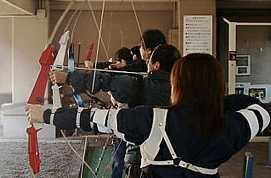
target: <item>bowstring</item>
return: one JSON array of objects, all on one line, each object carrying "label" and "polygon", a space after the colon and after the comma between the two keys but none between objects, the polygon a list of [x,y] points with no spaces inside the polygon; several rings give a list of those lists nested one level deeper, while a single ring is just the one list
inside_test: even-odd
[{"label": "bowstring", "polygon": [[67,7],[60,18],[57,22],[53,30],[53,32],[52,32],[50,37],[48,41],[48,44],[51,44],[54,39],[55,36],[58,29],[66,15],[73,5],[75,1],[76,0],[72,0]]},{"label": "bowstring", "polygon": [[[95,67],[92,85],[92,92],[93,94],[95,81],[96,71],[97,71],[96,69],[98,57],[99,53],[100,43],[101,42],[104,49],[108,59],[108,53],[105,46],[104,42],[102,38],[101,32],[103,23],[104,12],[105,8],[105,0],[103,0],[103,6],[100,21],[100,26],[98,32],[99,33],[98,38],[98,42],[96,54],[95,63]],[[84,163],[94,176],[95,177],[97,177],[95,171],[91,168],[89,164],[84,161],[84,157],[83,159],[80,155],[73,147],[70,143],[65,134],[62,129],[61,131],[63,137],[66,141],[69,146],[72,150],[83,163]],[[133,11],[137,24],[138,29],[144,46],[145,48],[145,41],[144,41],[142,32],[138,17],[134,6],[134,1],[132,0],[130,0]],[[86,2],[88,2],[88,6],[91,10],[94,21],[97,29],[98,29],[98,26],[96,18],[91,5],[89,1]],[[104,150],[107,146],[108,143],[106,142],[103,149],[101,157],[102,156],[103,156]],[[108,141],[111,136],[109,133],[108,137]],[[78,19],[80,15],[78,15],[78,17],[76,21],[78,21]],[[98,170],[99,168],[100,167],[95,168]],[[99,158],[101,159],[103,158]],[[74,32],[74,29],[73,30]]]},{"label": "bowstring", "polygon": [[75,15],[78,11],[79,9],[79,5],[76,10],[73,12],[66,25],[64,29],[63,33],[67,31],[72,22],[73,19]]},{"label": "bowstring", "polygon": [[[87,164],[84,160],[76,150],[71,144],[64,132],[63,130],[60,130],[61,133],[66,142],[70,148],[75,154],[82,162],[90,171],[94,176],[96,178],[97,178],[96,174],[95,173],[88,163]],[[73,37],[74,31],[78,22],[80,16],[82,11],[81,12],[81,8],[74,23],[72,30],[72,35],[71,40],[73,40]],[[63,20],[65,15],[66,15],[73,4],[74,0],[73,0],[68,6],[65,10],[59,21],[61,21]],[[77,12],[78,12],[79,6],[78,9],[73,13],[71,18],[70,18],[68,23],[72,23],[71,22]],[[52,34],[51,39],[49,41],[51,40],[52,41],[54,36],[57,31],[58,30],[54,30]],[[67,31],[66,27],[67,28],[71,25],[69,24],[67,24],[65,28]],[[61,23],[57,23],[56,27],[58,27],[60,24]]]},{"label": "bowstring", "polygon": [[71,149],[81,161],[84,165],[88,168],[95,178],[98,178],[95,172],[91,167],[81,156],[75,149],[71,144],[69,140],[63,131],[64,130],[60,130],[61,133],[66,142],[69,146]]},{"label": "bowstring", "polygon": [[76,28],[77,24],[79,20],[80,15],[81,16],[82,11],[81,8],[75,20],[71,33],[71,43],[73,43],[74,37],[74,32]]},{"label": "bowstring", "polygon": [[133,12],[133,13],[135,17],[139,33],[140,33],[141,41],[142,39],[144,49],[146,49],[146,45],[144,40],[143,37],[142,29],[140,24],[138,16],[135,8],[134,1],[135,0],[130,0],[131,5]]},{"label": "bowstring", "polygon": [[[88,7],[91,12],[91,15],[94,22],[96,28],[99,33],[99,27],[96,16],[95,15],[94,10],[90,1],[86,0],[87,4]],[[103,39],[101,35],[101,43],[106,55],[107,59],[109,59],[109,56],[108,51],[105,44]]]},{"label": "bowstring", "polygon": [[[100,23],[98,35],[97,49],[96,52],[95,65],[95,69],[96,69],[97,64],[98,60],[100,46],[101,36],[103,21],[104,17],[103,19],[104,15],[105,7],[105,0],[103,0],[103,5],[100,19]],[[92,85],[91,93],[92,92],[93,94],[94,90],[96,77],[96,70],[95,70],[94,71]]]}]

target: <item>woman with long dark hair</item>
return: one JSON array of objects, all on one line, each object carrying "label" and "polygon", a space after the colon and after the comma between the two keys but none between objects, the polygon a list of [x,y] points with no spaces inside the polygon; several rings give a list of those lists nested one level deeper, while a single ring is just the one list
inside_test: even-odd
[{"label": "woman with long dark hair", "polygon": [[32,122],[44,122],[48,124],[53,124],[57,127],[64,129],[72,129],[79,127],[87,131],[91,130],[93,125],[92,123],[110,128],[115,135],[129,142],[140,145],[140,151],[142,156],[141,165],[143,169],[142,177],[151,178],[219,178],[218,167],[241,149],[254,137],[268,126],[270,122],[270,113],[265,104],[261,103],[258,99],[243,95],[233,95],[224,97],[224,80],[222,67],[218,61],[210,55],[206,54],[189,54],[176,62],[171,73],[171,94],[172,106],[168,108],[155,108],[146,106],[142,106],[130,109],[110,110],[96,108],[86,109],[77,114],[77,109],[60,108],[54,114],[48,109],[43,112],[42,108],[33,105],[28,107],[27,114],[28,119]]}]

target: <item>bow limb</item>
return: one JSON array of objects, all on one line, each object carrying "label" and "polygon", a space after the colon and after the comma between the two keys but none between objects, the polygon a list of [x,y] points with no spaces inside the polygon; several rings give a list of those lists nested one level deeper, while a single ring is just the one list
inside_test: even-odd
[{"label": "bow limb", "polygon": [[[95,64],[95,69],[96,69],[97,64],[98,60],[100,45],[101,40],[101,36],[103,21],[104,14],[105,8],[105,0],[103,0],[103,4],[101,16],[100,20],[100,24],[98,36],[98,40],[96,53]],[[92,85],[92,90],[91,88],[92,93],[93,93],[95,85],[96,74],[96,70],[95,70],[94,71]]]},{"label": "bow limb", "polygon": [[[58,70],[57,66],[58,68],[60,65],[62,69],[63,65],[67,48],[67,45],[70,38],[69,35],[69,31],[66,31],[61,37],[59,41],[60,45],[61,45],[57,56],[53,66],[52,67],[53,70]],[[60,90],[59,92],[60,87],[56,84],[55,83],[52,87],[53,93],[53,112],[55,112],[58,108],[62,107],[60,95]],[[61,132],[67,143],[72,150],[77,156],[89,169],[93,174],[96,178],[97,177],[95,173],[91,168],[83,159],[75,149],[74,149],[65,135],[65,134],[61,129]]]},{"label": "bow limb", "polygon": [[[71,73],[75,71],[75,61],[74,57],[75,59],[74,54],[74,44],[72,43],[71,42],[70,47],[68,50],[68,72]],[[75,101],[78,106],[83,107],[84,105],[84,103],[82,97],[81,98],[80,94],[73,94],[73,97]]]},{"label": "bow limb", "polygon": [[[66,31],[61,37],[59,41],[60,47],[60,48],[57,55],[53,65],[52,68],[53,71],[59,70],[58,67],[60,67],[62,68],[64,61],[67,48],[68,43],[70,38],[69,35],[70,34],[69,31]],[[52,85],[53,97],[53,110],[57,110],[55,109],[62,107],[60,96],[60,87],[55,83],[56,84]]]},{"label": "bow limb", "polygon": [[137,13],[135,9],[134,0],[130,0],[132,9],[133,9],[133,11],[136,21],[139,33],[140,33],[140,36],[143,43],[144,48],[146,48],[145,42],[143,38],[142,28],[141,27]]},{"label": "bow limb", "polygon": [[[92,87],[92,91],[91,89],[92,93],[93,93],[95,86],[94,87],[95,83],[96,70],[98,58],[100,46],[101,38],[102,35],[101,35],[103,23],[103,20],[105,8],[105,0],[103,0],[103,4],[101,16],[100,20],[99,33],[97,47],[95,62],[95,68],[93,76]],[[100,156],[99,161],[95,170],[95,174],[96,172],[96,175],[99,170],[104,154],[106,148],[109,140],[111,136],[112,135],[108,135],[107,141],[106,142],[103,148],[102,152]]]},{"label": "bow limb", "polygon": [[75,1],[76,0],[72,0],[67,7],[60,18],[58,20],[48,41],[48,44],[51,44],[53,41],[57,31],[61,24],[68,12],[71,8],[73,5]]},{"label": "bow limb", "polygon": [[76,27],[79,20],[79,18],[81,15],[82,11],[80,10],[75,20],[74,24],[72,28],[71,38],[71,42],[73,42],[74,38],[74,32]]},{"label": "bow limb", "polygon": [[[44,96],[47,84],[48,78],[48,74],[50,69],[50,65],[52,65],[54,57],[54,49],[53,45],[48,45],[46,49],[43,51],[39,60],[41,67],[38,77],[33,88],[30,96],[27,102],[27,104],[36,104],[43,105],[44,103]],[[27,128],[28,140],[28,158],[29,166],[31,169],[31,171],[34,176],[40,172],[40,160],[37,135],[38,130],[35,128],[33,124],[32,124]]]},{"label": "bow limb", "polygon": [[[90,1],[86,0],[87,1],[87,5],[89,9],[91,12],[92,17],[96,28],[99,33],[99,28],[97,20],[95,16],[94,11],[92,5]],[[107,59],[109,58],[108,50],[105,45],[104,41],[102,37],[102,34],[101,36],[101,43],[106,55]]]},{"label": "bow limb", "polygon": [[[44,96],[47,84],[50,67],[53,63],[54,57],[54,46],[50,43],[52,42],[56,32],[64,18],[67,13],[71,7],[73,3],[73,0],[66,9],[59,20],[58,20],[57,24],[54,29],[52,34],[48,41],[48,44],[45,49],[42,53],[40,58],[39,61],[41,68],[37,79],[33,88],[30,96],[27,102],[27,104],[38,104],[43,105],[44,103]],[[37,135],[38,130],[35,128],[33,124],[32,123],[28,129],[27,127],[28,141],[28,158],[29,166],[31,169],[32,173],[34,176],[40,172],[40,161],[38,144]]]},{"label": "bow limb", "polygon": [[68,30],[68,29],[71,24],[74,17],[78,11],[80,7],[78,5],[78,7],[73,13],[69,19],[64,29],[63,33]]},{"label": "bow limb", "polygon": [[91,43],[86,51],[84,58],[85,61],[91,61],[91,57],[93,52],[94,47],[94,43]]},{"label": "bow limb", "polygon": [[[80,177],[82,178],[83,174],[83,170],[85,165],[96,178],[96,175],[94,171],[90,166],[89,164],[85,162],[85,157],[87,142],[87,138],[86,136],[84,150],[82,158],[80,155],[74,148],[70,143],[63,130],[61,130],[61,133],[66,142],[70,148],[75,154],[82,162],[81,171],[81,175]],[[73,72],[75,70],[74,63],[75,63],[74,54],[73,43],[72,43],[69,49],[68,54],[69,54],[68,61],[68,70],[69,72]],[[74,100],[75,100],[77,105],[80,107],[84,106],[84,103],[80,95],[78,94],[73,94]],[[92,52],[92,49],[91,50]],[[91,57],[91,54],[90,55]]]},{"label": "bow limb", "polygon": [[75,70],[75,62],[74,49],[74,45],[75,44],[71,43],[69,48],[68,51],[68,72],[74,72]]}]

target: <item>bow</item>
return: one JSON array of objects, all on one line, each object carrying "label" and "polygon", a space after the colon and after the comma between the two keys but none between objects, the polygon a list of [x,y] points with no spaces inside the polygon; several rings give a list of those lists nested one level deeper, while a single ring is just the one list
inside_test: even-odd
[{"label": "bow", "polygon": [[[38,104],[43,105],[44,103],[44,96],[47,83],[48,79],[48,75],[50,67],[50,66],[53,62],[54,54],[53,56],[54,47],[50,44],[42,53],[42,54],[39,60],[41,67],[37,80],[33,88],[30,96],[27,102],[27,104]],[[40,161],[38,145],[37,136],[37,132],[41,129],[36,129],[33,124],[30,124],[28,128],[27,127],[28,141],[28,159],[30,168],[31,168],[34,175],[40,172]]]},{"label": "bow", "polygon": [[[51,44],[53,40],[57,30],[59,27],[65,16],[73,4],[74,0],[69,3],[66,9],[63,13],[61,17],[58,21],[48,41],[48,44],[45,50],[43,51],[39,60],[41,67],[39,74],[31,93],[29,98],[27,102],[27,104],[38,104],[43,105],[44,103],[44,96],[48,79],[48,74],[50,69],[50,65],[52,65],[54,57],[54,46]],[[29,124],[29,126],[26,131],[27,131],[28,137],[28,159],[29,165],[34,176],[40,172],[40,161],[38,145],[37,132],[41,129],[36,129],[33,124]]]},{"label": "bow", "polygon": [[[61,45],[57,56],[53,66],[52,69],[54,70],[58,70],[58,67],[61,67],[62,70],[64,65],[63,65],[67,48],[67,46],[69,38],[69,32],[65,32],[61,37],[59,41],[60,45]],[[55,83],[52,87],[53,93],[53,112],[57,109],[62,106],[61,103],[60,94],[60,90],[59,92],[60,87],[56,84]],[[82,162],[91,172],[94,176],[95,177],[97,177],[95,172],[92,169],[84,160],[79,154],[73,147],[65,135],[65,133],[61,130],[63,137],[66,141],[66,142],[73,151]],[[70,64],[68,68],[69,69],[71,69],[68,71],[74,71],[74,55],[72,47],[72,44],[70,48],[68,54],[69,52],[68,64]],[[95,44],[91,45],[87,53],[86,58],[86,59],[90,59],[94,45]],[[75,24],[72,30],[72,37],[73,35],[74,29],[80,15],[80,11]],[[105,5],[105,0],[104,1],[103,11],[104,11]],[[99,42],[100,41],[100,37],[99,38]],[[100,34],[99,36],[101,35],[101,33],[98,34]]]},{"label": "bow", "polygon": [[[61,37],[59,41],[60,47],[60,48],[57,55],[53,65],[52,68],[53,71],[56,71],[60,69],[57,67],[61,67],[62,68],[64,61],[67,48],[68,42],[70,38],[69,36],[70,32],[68,31],[61,36]],[[53,112],[57,109],[61,107],[62,107],[60,96],[60,88],[55,82],[55,84],[51,86],[53,93]]]},{"label": "bow", "polygon": [[[60,45],[61,45],[55,61],[52,67],[52,70],[59,70],[58,66],[59,67],[63,68],[63,65],[67,48],[67,45],[70,38],[69,35],[69,31],[66,31],[61,37],[59,41]],[[51,112],[55,112],[58,108],[62,107],[60,95],[60,87],[56,84],[55,83],[52,87],[53,93],[53,111]],[[72,146],[69,141],[65,135],[65,134],[61,129],[61,132],[64,138],[69,146],[77,156],[89,169],[93,174],[96,178],[95,172],[92,169],[77,152]],[[69,58],[70,58],[74,55],[70,55]],[[71,63],[73,62],[71,61],[70,61]],[[71,58],[70,60],[72,60]]]},{"label": "bow", "polygon": [[[70,32],[68,31],[66,31],[61,37],[59,41],[60,47],[53,65],[52,67],[52,71],[57,71],[62,70],[66,53],[67,47],[70,37]],[[53,114],[58,108],[62,107],[62,105],[60,95],[60,88],[62,88],[58,86],[57,83],[54,83],[51,88],[53,93],[52,95],[53,105],[53,112],[52,110]]]},{"label": "bow", "polygon": [[[61,132],[63,136],[67,143],[73,151],[77,156],[78,157],[79,157],[83,164],[82,166],[81,169],[81,178],[82,176],[84,166],[83,165],[85,165],[90,171],[93,175],[95,177],[97,177],[97,173],[99,169],[104,153],[106,145],[104,146],[101,157],[100,157],[98,165],[95,170],[95,171],[84,161],[84,157],[86,148],[87,139],[85,139],[84,153],[83,157],[80,156],[72,146],[69,142],[69,141],[62,130],[61,131]],[[99,35],[97,49],[95,64],[95,69],[97,65],[97,61],[99,52],[100,41],[101,43],[101,40],[104,48],[105,46],[103,42],[101,39],[101,30],[103,19],[104,12],[105,6],[105,0],[103,2],[103,8],[101,16],[100,26],[99,31]],[[84,59],[86,60],[84,61],[90,61],[91,59],[92,52],[94,47],[94,45],[93,43],[89,46]],[[94,19],[97,28],[97,22],[95,18]],[[96,69],[95,71],[94,69],[94,79],[95,77]],[[95,78],[93,81],[93,86],[95,82]],[[94,87],[92,90],[92,94],[93,92]],[[110,137],[109,137],[107,141],[108,142]],[[90,5],[90,3],[87,4]],[[74,70],[74,69],[75,68],[71,69]],[[59,98],[58,95],[57,97]],[[55,98],[54,96],[53,98]]]},{"label": "bow", "polygon": [[[68,72],[71,73],[75,71],[75,66],[74,51],[74,47],[73,43],[71,43],[70,48],[68,50]],[[78,106],[83,107],[84,105],[82,98],[79,94],[73,94],[73,97],[75,101]]]},{"label": "bow", "polygon": [[86,61],[91,61],[91,57],[93,52],[94,47],[94,43],[91,43],[86,51],[84,59]]},{"label": "bow", "polygon": [[[46,86],[48,77],[49,67],[52,63],[53,59],[53,50],[54,50],[52,45],[48,45],[47,49],[43,52],[40,61],[42,67],[38,78],[28,102],[30,104],[43,104],[44,102],[43,100]],[[37,131],[32,124],[31,127],[27,130],[29,137],[29,150],[29,163],[32,170],[34,174],[38,173],[40,168],[40,162],[38,150],[37,135]],[[53,67],[54,70],[61,66],[63,67],[63,62],[58,62],[61,58],[64,61],[66,49],[67,49],[67,42],[66,44],[67,38],[62,37],[59,43],[64,42],[61,46],[57,57]],[[59,87],[56,84],[52,86],[53,94],[53,101],[54,109],[61,107]],[[48,44],[51,44],[54,38],[56,32],[60,24],[71,7],[75,0],[73,0],[66,9],[61,17],[58,21],[54,29],[50,38],[49,39]],[[99,32],[98,44],[95,63],[97,64],[98,52],[99,52],[100,40],[104,48],[103,41],[101,37],[101,29],[103,20],[103,16],[105,4],[105,0],[103,2],[103,9],[101,17]],[[96,68],[94,71],[93,85],[92,86],[94,90]],[[91,170],[90,166],[81,159],[84,164]],[[67,142],[71,148],[73,147]],[[79,157],[80,159],[80,155],[76,155]],[[138,22],[136,14],[135,15]],[[133,9],[135,13],[134,7]],[[66,35],[66,37],[70,35]],[[97,27],[97,22],[96,25]],[[138,25],[139,27],[139,22]]]}]

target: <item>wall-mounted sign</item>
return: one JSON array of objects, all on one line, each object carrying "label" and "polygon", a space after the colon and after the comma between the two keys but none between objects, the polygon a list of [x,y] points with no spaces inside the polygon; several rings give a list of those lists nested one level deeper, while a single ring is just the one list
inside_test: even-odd
[{"label": "wall-mounted sign", "polygon": [[183,37],[184,35],[183,42],[183,54],[186,55],[190,53],[205,53],[212,54],[212,17],[211,15],[207,15],[205,16],[184,16],[184,26]]}]

